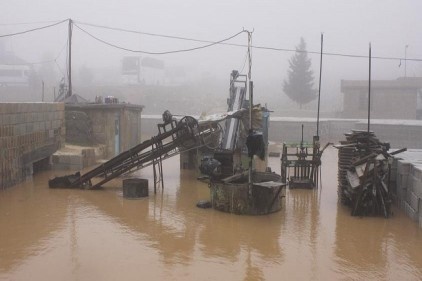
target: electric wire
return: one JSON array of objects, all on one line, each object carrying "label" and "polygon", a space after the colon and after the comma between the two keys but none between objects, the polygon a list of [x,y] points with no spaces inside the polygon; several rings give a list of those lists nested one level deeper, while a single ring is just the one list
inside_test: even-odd
[{"label": "electric wire", "polygon": [[0,38],[9,37],[13,36],[20,35],[32,32],[37,31],[48,28],[58,25],[64,22],[68,21],[68,19],[57,22],[56,23],[40,27],[27,30],[19,32],[7,34],[1,35],[0,34]]},{"label": "electric wire", "polygon": [[243,30],[227,38],[214,42],[212,42],[206,45],[190,48],[186,49],[182,49],[169,51],[157,52],[138,50],[131,49],[119,46],[106,41],[95,36],[74,23],[74,27],[75,26],[80,30],[92,38],[100,42],[112,47],[122,50],[135,53],[140,53],[152,55],[161,55],[177,53],[194,51],[197,50],[207,48],[224,42],[232,39],[245,32],[247,32]]},{"label": "electric wire", "polygon": [[[74,21],[74,25],[76,23],[82,25],[130,33],[133,33],[151,36],[195,42],[206,43],[207,45],[194,48],[164,52],[150,52],[133,50],[128,48],[121,47],[107,42],[94,36],[81,28],[82,27],[77,26],[79,29],[95,39],[105,44],[125,51],[155,55],[175,53],[192,51],[208,47],[219,44],[219,45],[223,45],[239,47],[249,47],[244,44],[230,43],[224,42],[233,38],[226,38],[225,40],[217,41],[201,40],[199,39],[167,35],[145,32],[113,27],[77,21]],[[321,55],[321,52],[317,51],[309,51],[285,48],[271,47],[267,46],[251,45],[250,47],[254,49],[283,52],[305,52],[309,54]],[[48,25],[14,33],[0,35],[0,38],[15,36],[44,29],[55,26],[70,20],[71,19],[67,19]],[[332,52],[324,52],[323,55],[328,56],[369,59],[367,55],[362,55]],[[372,59],[387,60],[422,62],[422,59],[418,58],[389,57],[387,56],[373,56]],[[1,24],[0,25],[19,25],[43,23],[48,23],[53,21],[44,21],[44,22]],[[236,37],[239,33],[232,37]]]},{"label": "electric wire", "polygon": [[[177,36],[173,36],[154,33],[145,32],[120,28],[111,27],[107,26],[83,22],[74,21],[82,25],[117,31],[125,32],[158,37],[188,41],[204,43],[215,43],[223,45],[239,47],[248,47],[248,45],[242,44],[221,42],[219,43],[213,41],[196,39],[192,38]],[[310,54],[321,55],[321,51],[304,51],[296,49],[282,48],[263,46],[255,45],[251,45],[251,48],[256,49],[273,51],[284,52],[305,52]],[[368,55],[362,55],[342,53],[332,52],[323,52],[323,55],[330,56],[334,56],[354,58],[359,58],[368,59]],[[411,61],[422,62],[422,59],[416,58],[386,57],[388,56],[373,56],[372,59],[391,60],[402,60]]]},{"label": "electric wire", "polygon": [[46,21],[32,22],[28,22],[12,23],[0,23],[0,26],[10,26],[27,25],[44,24],[55,23],[59,21],[60,20],[53,20],[55,21],[51,20],[53,21]]},{"label": "electric wire", "polygon": [[[68,44],[68,39],[67,39],[61,50],[58,54],[54,60],[55,63],[57,67],[63,76],[65,76],[65,75],[61,68],[57,62],[57,60],[61,55],[62,53],[66,48]],[[67,62],[67,57],[66,60]]]},{"label": "electric wire", "polygon": [[239,69],[241,69],[239,72],[239,74],[243,74],[244,68],[245,70],[246,63],[248,59],[248,53],[247,51],[244,57],[243,66]]}]

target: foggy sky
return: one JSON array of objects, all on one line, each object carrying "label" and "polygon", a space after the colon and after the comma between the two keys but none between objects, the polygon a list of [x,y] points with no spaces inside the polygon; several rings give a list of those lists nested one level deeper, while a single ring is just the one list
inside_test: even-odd
[{"label": "foggy sky", "polygon": [[[302,36],[306,39],[308,51],[320,51],[320,33],[324,32],[324,52],[367,55],[369,42],[372,42],[372,56],[404,57],[407,44],[407,58],[422,58],[422,0],[356,0],[352,1],[336,0],[296,0],[292,1],[270,0],[239,0],[225,1],[185,0],[175,1],[153,0],[149,1],[137,0],[41,0],[37,1],[23,0],[2,0],[0,4],[0,34],[24,30],[35,25],[7,25],[15,23],[54,21],[69,18],[77,21],[160,34],[215,41],[228,37],[244,29],[253,30],[253,45],[280,48],[294,49]],[[227,46],[215,46],[210,48],[188,53],[173,54],[155,57],[164,61],[167,66],[182,66],[199,76],[205,74],[228,80],[230,71],[242,68],[247,48]],[[29,61],[39,61],[46,57],[57,57],[67,39],[67,24],[62,25],[37,33],[11,38],[7,41],[6,47],[13,50],[15,54]],[[367,59],[324,56],[322,95],[325,100],[335,99],[340,93],[340,79],[368,79]],[[271,91],[267,88],[280,88],[286,76],[289,59],[293,53],[253,49],[252,77],[258,90]],[[134,54],[113,49],[95,41],[74,27],[74,66],[105,67],[118,64],[122,56]],[[167,51],[204,45],[199,43],[125,34],[82,26],[87,30],[111,42],[133,49],[152,51]],[[397,60],[391,61],[374,60],[372,79],[393,79],[404,75],[404,63]],[[422,62],[407,62],[407,76],[422,76]],[[319,55],[310,55],[317,85],[319,73]],[[246,33],[234,38],[230,43],[247,44]],[[64,63],[62,57],[61,68]]]}]

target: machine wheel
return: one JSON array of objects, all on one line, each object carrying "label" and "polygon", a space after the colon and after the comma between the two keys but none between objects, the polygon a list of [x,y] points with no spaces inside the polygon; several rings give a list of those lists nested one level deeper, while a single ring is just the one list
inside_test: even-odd
[{"label": "machine wheel", "polygon": [[199,127],[198,122],[194,117],[190,116],[185,116],[176,124],[179,128],[178,132],[177,133],[177,138],[180,142],[183,147],[186,148],[191,148],[199,144]]}]

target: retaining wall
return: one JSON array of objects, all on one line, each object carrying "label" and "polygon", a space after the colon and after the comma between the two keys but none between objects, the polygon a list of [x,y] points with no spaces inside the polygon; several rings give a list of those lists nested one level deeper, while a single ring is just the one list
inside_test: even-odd
[{"label": "retaining wall", "polygon": [[[389,142],[392,148],[409,148],[422,149],[422,120],[379,120],[372,120],[370,127],[377,137],[383,142]],[[302,123],[304,126],[304,141],[312,142],[312,138],[316,133],[316,118],[277,117],[271,116],[269,124],[269,140],[275,142],[298,142],[301,140],[302,128]],[[326,119],[320,119],[319,132],[322,146],[327,142],[337,143],[341,140],[345,139],[344,134],[354,130],[367,130],[367,121],[362,119]],[[158,133],[157,124],[162,123],[162,117],[159,115],[147,115],[142,117],[142,134],[144,139],[154,136]]]},{"label": "retaining wall", "polygon": [[419,226],[422,227],[422,150],[410,150],[403,153],[399,154],[393,163],[393,174],[395,174],[396,190],[396,201],[399,207],[406,212],[407,215],[413,220],[419,223]]},{"label": "retaining wall", "polygon": [[64,124],[64,103],[0,103],[0,188],[3,189],[23,181],[28,177],[32,176],[34,164],[49,157],[64,144],[65,129]]},{"label": "retaining wall", "polygon": [[141,142],[141,113],[144,106],[129,104],[66,104],[66,111],[80,111],[86,113],[92,121],[92,132],[95,142],[105,145],[107,150],[106,155],[107,159],[113,157],[120,153],[129,149]]}]

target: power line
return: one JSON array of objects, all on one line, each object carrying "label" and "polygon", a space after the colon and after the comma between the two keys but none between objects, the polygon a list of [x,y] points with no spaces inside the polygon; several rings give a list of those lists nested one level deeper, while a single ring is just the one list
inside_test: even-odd
[{"label": "power line", "polygon": [[56,23],[40,27],[27,30],[15,33],[0,35],[0,38],[7,37],[9,37],[19,35],[36,31],[52,27],[60,24],[69,20],[67,19]]},{"label": "power line", "polygon": [[[247,48],[248,46],[244,44],[229,43],[223,42],[218,43],[213,41],[203,40],[191,38],[178,36],[173,36],[146,32],[112,27],[83,22],[76,21],[78,24],[94,27],[136,34],[152,36],[164,38],[181,40],[195,42],[226,45],[228,46],[243,47]],[[294,49],[285,48],[269,47],[265,46],[251,45],[251,48],[264,50],[284,52],[306,52],[310,54],[321,55],[321,51],[305,51]],[[354,58],[362,58],[366,59],[369,57],[366,55],[361,55],[340,53],[324,52],[323,55],[330,56],[334,56]],[[381,56],[372,56],[372,59],[393,60],[414,61],[418,62],[422,62],[422,59],[414,58],[389,57]]]},{"label": "power line", "polygon": [[[215,43],[214,41],[210,41],[197,39],[178,36],[165,35],[161,34],[138,31],[120,28],[111,27],[89,23],[74,21],[76,23],[83,25],[100,28],[117,31],[122,31],[122,32],[138,34],[164,38],[173,39],[203,43]],[[220,44],[227,45],[231,45],[233,44],[225,43],[221,43]]]},{"label": "power line", "polygon": [[87,31],[83,29],[76,24],[74,24],[77,28],[89,36],[98,41],[112,47],[123,50],[135,53],[140,53],[154,55],[160,55],[177,53],[194,51],[197,50],[207,48],[224,42],[232,39],[243,33],[247,31],[243,30],[229,37],[219,41],[209,43],[209,44],[202,46],[185,49],[176,50],[170,51],[159,52],[155,52],[139,50],[135,50],[119,46],[108,42],[93,35]]},{"label": "power line", "polygon": [[[239,35],[241,32],[229,38],[219,41],[215,41],[203,40],[192,38],[159,34],[139,31],[94,24],[76,21],[78,24],[100,28],[124,32],[172,39],[204,43],[208,45],[187,49],[164,52],[154,52],[140,51],[127,48],[121,47],[98,38],[88,32],[75,24],[79,29],[95,39],[105,44],[125,51],[155,55],[168,54],[172,53],[185,52],[206,48],[217,44],[231,46],[247,48],[248,46],[244,44],[229,43],[225,42]],[[294,49],[263,46],[251,45],[251,48],[263,50],[283,52],[306,52],[310,54],[321,55],[321,53],[317,51],[305,51]],[[69,20],[69,18],[49,25],[20,32],[8,34],[0,35],[0,38],[14,36],[44,29],[58,25]],[[372,59],[391,60],[407,61],[422,62],[422,59],[416,58],[388,57],[384,56],[372,56]],[[361,55],[341,53],[325,52],[322,55],[331,56],[368,59],[368,55]],[[52,21],[46,21],[44,22],[23,23],[7,24],[0,24],[1,25],[19,25],[43,23],[48,23]]]},{"label": "power line", "polygon": [[59,21],[57,20],[53,21],[46,21],[32,22],[28,22],[12,23],[0,23],[0,26],[10,26],[25,25],[29,25],[42,24],[55,23]]}]

